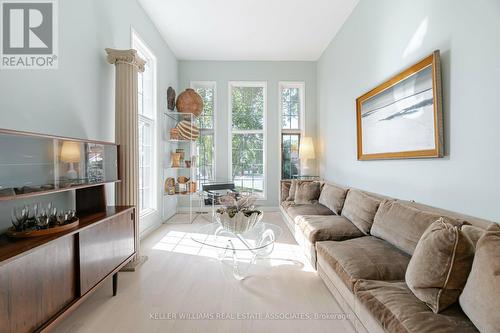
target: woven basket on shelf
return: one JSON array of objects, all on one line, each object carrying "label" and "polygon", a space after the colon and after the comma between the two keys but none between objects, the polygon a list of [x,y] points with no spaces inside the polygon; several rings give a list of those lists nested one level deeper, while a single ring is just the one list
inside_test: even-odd
[{"label": "woven basket on shelf", "polygon": [[177,110],[182,113],[191,113],[198,117],[202,113],[203,109],[203,101],[200,95],[193,89],[188,88],[178,96],[176,104]]},{"label": "woven basket on shelf", "polygon": [[180,138],[186,140],[196,140],[199,136],[199,131],[198,127],[193,124],[190,121],[184,120],[178,123],[176,127],[178,129],[179,135]]}]

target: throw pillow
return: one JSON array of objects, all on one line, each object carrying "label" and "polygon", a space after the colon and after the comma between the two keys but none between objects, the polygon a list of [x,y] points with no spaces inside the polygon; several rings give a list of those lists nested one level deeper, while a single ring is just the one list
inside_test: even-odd
[{"label": "throw pillow", "polygon": [[486,333],[500,332],[500,314],[499,316],[500,303],[500,226],[496,224],[489,227],[485,233],[478,241],[472,269],[468,278],[462,294],[460,295],[459,302],[462,309],[479,331]]},{"label": "throw pillow", "polygon": [[325,206],[334,212],[335,214],[340,215],[347,195],[348,189],[338,186],[331,184],[324,184],[321,190],[321,193],[319,199],[319,203]]},{"label": "throw pillow", "polygon": [[365,234],[368,235],[372,226],[374,219],[374,217],[377,211],[381,201],[359,190],[353,189],[349,189],[341,214],[348,219],[360,230]]},{"label": "throw pillow", "polygon": [[320,195],[320,182],[303,182],[296,185],[295,198],[294,200],[296,204],[309,204],[313,203],[317,201]]},{"label": "throw pillow", "polygon": [[429,226],[424,232],[418,242],[406,272],[405,279],[408,286],[418,299],[424,302],[436,313],[440,312],[456,302],[464,287],[471,268],[474,255],[474,247],[471,242],[457,226],[446,222],[442,217]]},{"label": "throw pillow", "polygon": [[298,183],[299,183],[299,180],[293,180],[292,179],[291,184],[289,191],[289,194],[287,198],[286,197],[286,201],[294,201],[295,197],[296,188]]},{"label": "throw pillow", "polygon": [[486,230],[475,226],[469,225],[463,225],[461,229],[461,230],[467,238],[471,241],[475,248],[479,239],[483,236],[486,231]]},{"label": "throw pillow", "polygon": [[[386,241],[410,255],[413,255],[417,244],[423,234],[431,224],[442,217],[440,213],[427,211],[417,208],[411,206],[407,203],[394,200],[385,200],[380,206],[375,216],[373,224],[370,230],[370,234]],[[444,217],[445,221],[454,225],[461,226],[464,221],[449,217]]]}]

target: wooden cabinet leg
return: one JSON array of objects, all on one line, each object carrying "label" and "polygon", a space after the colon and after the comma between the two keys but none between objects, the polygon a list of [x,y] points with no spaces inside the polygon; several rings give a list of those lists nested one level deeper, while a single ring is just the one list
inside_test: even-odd
[{"label": "wooden cabinet leg", "polygon": [[113,273],[112,280],[113,296],[116,296],[117,292],[118,282],[118,273],[117,271],[114,275]]}]

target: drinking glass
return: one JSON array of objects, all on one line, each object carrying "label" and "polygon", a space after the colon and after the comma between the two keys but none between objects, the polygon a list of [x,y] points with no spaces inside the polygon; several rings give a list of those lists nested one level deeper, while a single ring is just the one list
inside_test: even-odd
[{"label": "drinking glass", "polygon": [[29,208],[28,210],[27,206],[20,207],[22,208],[14,207],[12,210],[11,217],[12,223],[14,227],[17,231],[21,231],[24,230],[25,224],[28,218],[29,212]]}]

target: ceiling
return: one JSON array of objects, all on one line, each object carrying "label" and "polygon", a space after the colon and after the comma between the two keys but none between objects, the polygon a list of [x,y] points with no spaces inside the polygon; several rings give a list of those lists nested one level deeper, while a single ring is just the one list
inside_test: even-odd
[{"label": "ceiling", "polygon": [[177,57],[182,60],[227,60],[316,61],[344,23],[359,0],[139,0],[139,1]]}]

